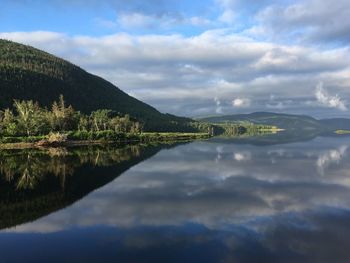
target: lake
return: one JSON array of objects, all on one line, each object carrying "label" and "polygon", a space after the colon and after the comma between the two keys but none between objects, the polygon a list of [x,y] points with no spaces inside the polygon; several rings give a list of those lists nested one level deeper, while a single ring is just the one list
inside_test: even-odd
[{"label": "lake", "polygon": [[0,262],[153,262],[270,262],[326,262],[350,262],[350,136],[331,136],[291,142],[279,140],[241,139],[214,138],[210,140],[170,145],[136,145],[119,148],[113,147],[87,147],[66,149],[26,150],[0,150],[0,228]]}]

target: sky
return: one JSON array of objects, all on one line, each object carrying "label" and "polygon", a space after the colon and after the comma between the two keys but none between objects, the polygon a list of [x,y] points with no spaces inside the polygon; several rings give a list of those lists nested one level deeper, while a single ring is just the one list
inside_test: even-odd
[{"label": "sky", "polygon": [[350,101],[350,17],[350,0],[190,0],[0,0],[0,38],[7,39],[34,46],[75,63],[84,69],[108,80],[129,94],[152,105],[161,111],[184,116],[195,117],[222,114],[247,113],[261,111],[307,114],[318,118],[337,117],[349,117]]}]

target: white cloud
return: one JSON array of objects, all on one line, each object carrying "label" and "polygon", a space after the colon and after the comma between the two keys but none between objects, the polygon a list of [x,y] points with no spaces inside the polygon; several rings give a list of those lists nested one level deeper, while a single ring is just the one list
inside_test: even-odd
[{"label": "white cloud", "polygon": [[191,17],[187,19],[185,19],[185,24],[187,24],[187,23],[194,26],[207,26],[212,24],[213,22],[210,20],[202,17],[196,16],[192,17]]},{"label": "white cloud", "polygon": [[[137,12],[132,13],[123,13],[119,14],[117,20],[117,24],[126,29],[131,28],[170,28],[174,26],[188,25],[197,27],[208,26],[212,24],[212,21],[203,17],[197,16],[189,17],[185,17],[179,14],[175,15],[164,14],[158,15],[148,15],[143,13]],[[112,21],[111,23],[107,23],[107,25],[114,23]]]},{"label": "white cloud", "polygon": [[251,100],[246,98],[237,98],[232,101],[232,103],[233,107],[242,108],[249,107],[251,104]]},{"label": "white cloud", "polygon": [[217,96],[216,98],[215,96],[214,101],[216,105],[216,110],[214,111],[218,114],[222,114],[223,112],[223,108],[221,106],[221,102],[219,98]]},{"label": "white cloud", "polygon": [[338,42],[349,43],[350,39],[350,21],[348,18],[349,15],[350,1],[346,0],[339,0],[335,1],[331,0],[296,0],[285,4],[280,2],[278,3],[266,6],[257,15],[257,20],[260,27],[263,27],[269,38],[269,34],[275,34],[275,37],[281,39],[285,34],[289,40],[293,39],[317,42],[317,44],[331,42]]},{"label": "white cloud", "polygon": [[1,33],[0,31],[0,38],[3,39],[11,40],[19,42],[25,44],[30,44],[36,46],[43,46],[47,44],[51,44],[56,41],[60,42],[58,44],[66,45],[67,43],[67,36],[64,34],[55,32],[43,31],[36,31],[34,32],[13,32],[5,33],[7,32]]},{"label": "white cloud", "polygon": [[250,152],[244,151],[246,152],[237,152],[233,154],[233,158],[234,160],[240,162],[245,161],[249,161],[252,159],[252,155],[251,152]]},{"label": "white cloud", "polygon": [[[257,111],[266,110],[266,104],[278,108],[286,107],[282,110],[293,113],[297,111],[305,111],[309,114],[322,112],[322,117],[329,112],[338,108],[325,108],[324,104],[310,105],[300,103],[300,101],[315,101],[313,85],[319,81],[326,81],[341,95],[329,100],[331,104],[344,102],[350,98],[350,61],[349,49],[339,48],[329,50],[298,46],[289,46],[259,41],[225,30],[210,30],[195,36],[171,35],[133,35],[122,33],[97,37],[73,36],[52,32],[24,32],[0,33],[0,37],[31,45],[69,60],[87,70],[112,82],[127,92],[165,112],[187,116],[212,114],[216,112],[228,114],[235,112]],[[220,105],[213,104],[213,95],[220,99]],[[275,94],[279,101],[270,101],[270,94]],[[254,97],[254,105],[250,100]],[[292,104],[286,102],[292,100]]]},{"label": "white cloud", "polygon": [[118,24],[125,28],[136,27],[149,27],[154,26],[155,22],[156,24],[156,20],[154,17],[142,14],[143,13],[133,13],[129,14],[122,14],[118,16]]},{"label": "white cloud", "polygon": [[346,102],[340,98],[340,97],[338,94],[334,96],[330,95],[329,94],[327,90],[323,88],[323,82],[320,82],[317,86],[315,91],[315,95],[317,100],[320,104],[330,108],[336,108],[342,111],[346,111],[347,109]]},{"label": "white cloud", "polygon": [[233,10],[225,10],[223,14],[220,16],[218,20],[221,22],[229,24],[231,24],[235,21],[236,17],[236,16]]},{"label": "white cloud", "polygon": [[[160,151],[156,156],[129,169],[125,174],[109,184],[95,191],[67,209],[60,210],[32,223],[6,230],[8,232],[26,232],[55,231],[73,227],[84,227],[96,225],[126,227],[130,228],[141,225],[148,226],[174,226],[188,221],[211,228],[227,230],[227,226],[246,224],[256,230],[257,222],[266,221],[267,216],[278,217],[283,214],[289,217],[292,213],[299,212],[303,215],[312,208],[320,208],[322,212],[325,206],[346,209],[350,209],[349,150],[335,139],[324,143],[310,142],[306,145],[291,144],[269,147],[273,152],[266,152],[266,148],[237,144],[209,143],[197,143],[188,147],[178,147],[168,151]],[[315,177],[316,162],[321,167],[332,168],[328,177]],[[215,152],[220,156],[219,166],[214,164]],[[177,162],[173,162],[174,156],[183,156]],[[256,166],[249,163],[256,157]],[[275,161],[274,165],[269,164],[272,156]],[[155,198],[163,201],[155,204]],[[333,166],[341,163],[336,170]],[[212,202],[207,202],[210,195]],[[330,224],[326,219],[324,224]],[[202,161],[197,161],[200,156]],[[237,153],[236,157],[231,154]],[[263,232],[267,229],[262,227]]]},{"label": "white cloud", "polygon": [[321,154],[318,158],[316,162],[317,168],[320,174],[323,175],[324,175],[326,169],[332,164],[339,164],[342,159],[347,155],[348,146],[347,145],[343,145],[338,148],[340,149],[333,149],[329,150],[326,152]]},{"label": "white cloud", "polygon": [[234,9],[236,1],[232,0],[218,0],[216,1],[221,8],[222,9],[222,13],[218,18],[218,22],[230,25],[232,25],[236,20],[238,18],[236,13]]}]

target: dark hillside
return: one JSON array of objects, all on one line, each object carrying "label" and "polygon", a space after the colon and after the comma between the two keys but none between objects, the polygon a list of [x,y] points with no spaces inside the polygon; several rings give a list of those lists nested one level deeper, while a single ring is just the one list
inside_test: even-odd
[{"label": "dark hillside", "polygon": [[189,119],[162,114],[153,107],[130,96],[109,82],[97,76],[93,75],[78,67],[64,60],[32,47],[4,40],[0,40],[0,109],[12,107],[13,99],[38,101],[43,106],[50,107],[53,101],[57,100],[60,94],[64,95],[65,100],[77,110],[87,113],[100,109],[110,109],[123,114],[129,114],[134,117],[145,123],[146,130],[163,131],[175,131],[180,130],[188,131],[190,128],[185,124]]}]

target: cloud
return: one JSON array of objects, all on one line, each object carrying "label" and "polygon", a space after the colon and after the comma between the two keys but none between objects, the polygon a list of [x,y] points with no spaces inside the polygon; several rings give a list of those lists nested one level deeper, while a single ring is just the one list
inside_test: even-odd
[{"label": "cloud", "polygon": [[290,42],[294,38],[303,41],[314,42],[319,44],[332,42],[345,43],[349,43],[350,39],[350,22],[348,18],[348,11],[350,7],[350,2],[346,0],[333,1],[329,0],[296,0],[298,1],[286,2],[288,4],[278,3],[266,6],[257,14],[257,20],[260,26],[264,28],[264,31],[274,34],[279,38],[283,36],[287,36]]},{"label": "cloud", "polygon": [[[323,116],[340,112],[336,108],[324,107],[324,104],[309,105],[302,102],[315,100],[313,85],[319,81],[327,81],[341,96],[341,103],[350,98],[350,74],[349,76],[350,60],[349,50],[345,48],[322,49],[299,46],[290,46],[255,40],[226,30],[209,30],[194,36],[186,36],[178,34],[170,34],[166,35],[154,34],[135,35],[123,33],[94,37],[82,35],[78,36],[46,31],[0,33],[0,37],[31,45],[69,60],[85,69],[110,81],[130,94],[153,105],[162,111],[180,115],[193,116],[209,115],[218,112],[225,114],[265,110],[268,104],[272,107],[282,108],[280,101],[284,104],[284,111],[292,113],[305,113]],[[270,102],[270,94],[275,94],[279,101]],[[220,105],[213,104],[213,93],[220,101]],[[254,104],[251,103],[250,99],[254,97]],[[286,103],[289,99],[294,103]]]},{"label": "cloud", "polygon": [[239,162],[246,161],[250,161],[252,159],[252,155],[251,152],[245,151],[243,152],[237,152],[233,153],[233,158],[234,160]]},{"label": "cloud", "polygon": [[119,14],[116,23],[122,27],[127,29],[130,28],[158,28],[156,27],[165,28],[170,28],[174,26],[182,26],[180,25],[187,26],[185,25],[199,27],[206,26],[210,25],[212,22],[204,17],[196,16],[189,17],[185,17],[179,14],[173,15],[166,14],[156,15],[148,15],[143,13],[137,12],[131,13],[123,13]]},{"label": "cloud", "polygon": [[233,10],[225,10],[223,14],[220,16],[218,20],[221,22],[229,24],[231,24],[235,21],[236,17],[236,16]]},{"label": "cloud", "polygon": [[318,102],[326,107],[332,108],[336,108],[342,111],[347,111],[347,109],[346,102],[340,98],[340,97],[338,94],[334,96],[328,94],[328,92],[325,88],[324,90],[323,84],[321,81],[317,86],[315,91],[315,95]]},{"label": "cloud", "polygon": [[118,16],[118,22],[121,26],[125,28],[134,27],[152,27],[156,24],[156,20],[154,17],[142,14],[143,13],[132,13],[130,14],[122,14]]},{"label": "cloud", "polygon": [[220,114],[224,113],[223,112],[223,110],[221,106],[221,102],[219,98],[215,97],[214,99],[215,105],[216,103],[216,108],[215,113]]},{"label": "cloud", "polygon": [[280,102],[274,102],[273,104],[271,103],[267,103],[266,106],[268,109],[282,110],[283,109],[286,107],[283,103],[284,102],[278,101]]},{"label": "cloud", "polygon": [[[266,104],[266,107],[267,109],[278,110],[280,111],[293,106],[300,107],[300,105],[295,105],[299,103],[289,99],[277,99],[275,95],[273,94],[271,94],[269,100]],[[299,102],[302,103],[304,102]]]},{"label": "cloud", "polygon": [[218,22],[231,26],[245,28],[252,23],[253,23],[255,14],[257,12],[265,7],[279,1],[275,0],[258,0],[260,1],[252,0],[215,0],[220,9],[221,13],[218,18]]},{"label": "cloud", "polygon": [[[10,232],[56,231],[74,227],[84,227],[100,225],[130,228],[137,226],[173,226],[191,223],[203,225],[211,229],[220,230],[239,224],[254,228],[266,220],[270,222],[280,215],[306,212],[312,210],[325,212],[327,207],[350,210],[350,183],[348,173],[350,168],[349,151],[343,141],[336,138],[323,139],[305,142],[262,147],[248,144],[235,144],[215,142],[199,142],[178,147],[160,152],[152,158],[133,167],[117,179],[104,187],[95,191],[67,209],[63,209],[33,222],[8,230]],[[318,174],[318,168],[315,163],[327,169],[331,176],[323,177]],[[274,160],[273,166],[270,160]]]},{"label": "cloud", "polygon": [[348,145],[342,145],[337,149],[332,149],[325,152],[319,155],[319,156],[316,163],[318,170],[321,175],[324,175],[326,169],[332,165],[333,164],[339,164],[341,160],[347,156]]},{"label": "cloud", "polygon": [[246,98],[237,98],[232,101],[232,106],[235,107],[240,108],[249,107],[251,104],[251,100]]},{"label": "cloud", "polygon": [[[179,1],[171,0],[127,0],[129,1],[121,0],[106,0],[102,1],[98,0],[51,0],[50,5],[57,7],[77,8],[82,9],[93,9],[105,7],[114,10],[118,12],[142,12],[146,14],[160,14],[179,11],[179,2],[183,1],[185,0],[177,0]],[[32,4],[43,4],[43,0],[14,0],[18,3],[25,5]]]}]

